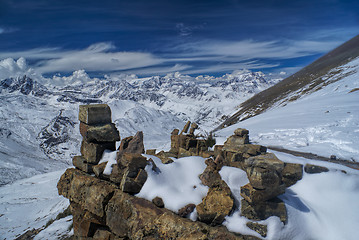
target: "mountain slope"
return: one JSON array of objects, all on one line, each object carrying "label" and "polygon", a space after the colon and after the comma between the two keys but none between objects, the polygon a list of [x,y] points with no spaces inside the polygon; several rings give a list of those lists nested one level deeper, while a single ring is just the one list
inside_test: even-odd
[{"label": "mountain slope", "polygon": [[235,128],[241,127],[249,129],[252,141],[267,146],[273,146],[306,153],[311,153],[327,157],[334,155],[340,159],[359,162],[359,90],[359,57],[344,65],[333,69],[329,73],[325,82],[330,84],[317,86],[314,91],[310,94],[303,95],[300,90],[288,95],[287,100],[300,95],[302,96],[294,101],[287,101],[285,104],[274,107],[262,113],[232,125],[226,128],[219,130],[215,134],[224,138],[233,132]]},{"label": "mountain slope", "polygon": [[[262,113],[268,109],[276,105],[284,105],[299,98],[304,95],[317,90],[324,86],[336,81],[340,80],[340,78],[333,79],[332,76],[340,72],[342,69],[337,67],[344,65],[355,58],[359,56],[359,35],[338,47],[301,70],[273,86],[257,94],[240,105],[240,110],[238,111],[217,127],[214,131],[231,125]],[[336,68],[336,72],[332,70]]]}]

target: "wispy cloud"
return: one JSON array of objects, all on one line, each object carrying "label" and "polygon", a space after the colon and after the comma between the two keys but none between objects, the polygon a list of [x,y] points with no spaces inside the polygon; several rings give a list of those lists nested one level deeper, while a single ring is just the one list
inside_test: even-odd
[{"label": "wispy cloud", "polygon": [[265,41],[244,40],[240,41],[204,41],[178,46],[177,48],[185,52],[184,57],[190,57],[188,56],[197,57],[206,56],[214,58],[216,57],[221,59],[225,58],[234,60],[267,59],[289,59],[312,55],[329,51],[340,43],[339,41],[329,41],[325,42],[321,41],[296,41],[292,40],[280,41]]},{"label": "wispy cloud", "polygon": [[97,43],[99,44],[94,44],[85,49],[81,50],[64,51],[59,48],[39,48],[26,51],[9,53],[0,53],[1,58],[11,57],[15,58],[23,56],[28,59],[42,60],[36,64],[36,69],[40,72],[44,73],[55,72],[68,72],[83,69],[87,71],[113,71],[126,70],[151,66],[160,64],[164,61],[150,53],[136,52],[116,52],[114,46],[110,43]]}]

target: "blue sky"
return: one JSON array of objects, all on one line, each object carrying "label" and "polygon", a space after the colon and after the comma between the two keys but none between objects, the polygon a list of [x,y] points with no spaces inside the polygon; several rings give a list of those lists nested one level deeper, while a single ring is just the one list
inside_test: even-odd
[{"label": "blue sky", "polygon": [[79,69],[85,69],[89,74],[116,73],[133,73],[139,75],[160,75],[176,71],[192,75],[206,74],[219,75],[243,68],[268,72],[286,71],[292,73],[296,71],[342,43],[359,34],[359,1],[322,0],[300,1],[280,1],[264,0],[260,1],[220,0],[117,0],[103,0],[99,1],[85,0],[38,0],[34,1],[16,0],[0,0],[0,59],[25,57],[30,65],[44,74],[52,74],[58,72],[66,74]]}]

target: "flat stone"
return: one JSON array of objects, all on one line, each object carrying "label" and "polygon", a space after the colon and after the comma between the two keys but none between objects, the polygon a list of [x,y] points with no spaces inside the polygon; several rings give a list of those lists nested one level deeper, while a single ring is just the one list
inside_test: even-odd
[{"label": "flat stone", "polygon": [[73,165],[78,169],[79,169],[85,172],[90,174],[93,173],[93,168],[95,165],[87,163],[86,159],[84,157],[80,156],[74,156],[72,160]]},{"label": "flat stone", "polygon": [[271,188],[262,190],[253,188],[253,187],[250,183],[243,186],[242,185],[241,190],[240,194],[245,200],[251,203],[257,203],[269,200],[270,199],[274,198],[279,195],[284,193],[285,191],[285,185],[283,184],[279,186],[276,188]]},{"label": "flat stone", "polygon": [[80,133],[87,142],[96,142],[94,143],[101,142],[109,142],[120,141],[120,137],[119,132],[116,127],[115,124],[112,123],[100,125],[88,125],[84,123],[80,122]]},{"label": "flat stone", "polygon": [[285,223],[287,222],[287,213],[285,205],[283,201],[282,202],[279,198],[275,198],[267,201],[254,204],[250,204],[249,202],[244,199],[241,200],[241,215],[251,220],[257,221],[264,220],[272,216],[276,216],[279,217],[282,222]]},{"label": "flat stone", "polygon": [[110,107],[106,104],[96,104],[92,105],[80,105],[79,108],[79,121],[89,125],[104,124],[111,123],[111,111]]},{"label": "flat stone", "polygon": [[329,170],[328,168],[320,166],[310,164],[306,164],[304,168],[304,170],[306,173],[313,174],[325,172],[328,172]]},{"label": "flat stone", "polygon": [[81,153],[88,163],[94,164],[98,164],[102,157],[102,155],[105,149],[112,150],[113,152],[116,148],[116,146],[115,142],[101,143],[102,144],[94,143],[90,143],[86,141],[82,141],[81,148]]}]

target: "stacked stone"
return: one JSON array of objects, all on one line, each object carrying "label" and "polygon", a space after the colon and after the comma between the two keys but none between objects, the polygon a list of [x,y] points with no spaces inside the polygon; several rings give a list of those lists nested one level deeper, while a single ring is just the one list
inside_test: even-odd
[{"label": "stacked stone", "polygon": [[108,149],[113,151],[116,150],[116,141],[120,140],[119,132],[111,121],[111,110],[107,104],[98,104],[94,105],[80,105],[79,110],[80,132],[83,138],[81,146],[81,156],[77,156],[73,157],[73,165],[77,168],[87,173],[93,173],[94,167],[98,164],[102,157],[104,150]]},{"label": "stacked stone", "polygon": [[[171,134],[171,151],[166,155],[170,156],[173,155],[176,157],[198,156],[209,157],[213,155],[213,153],[208,151],[208,147],[205,140],[196,138],[194,134],[195,130],[198,129],[198,125],[196,123],[192,123],[188,121],[180,133],[178,129],[174,129]],[[189,129],[189,134],[188,132]]]}]

